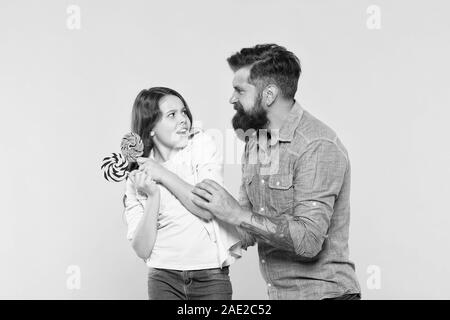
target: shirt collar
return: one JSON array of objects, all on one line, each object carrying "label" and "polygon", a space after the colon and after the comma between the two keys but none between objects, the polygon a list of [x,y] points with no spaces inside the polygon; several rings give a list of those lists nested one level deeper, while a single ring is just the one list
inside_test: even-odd
[{"label": "shirt collar", "polygon": [[291,142],[293,138],[295,130],[296,130],[303,115],[304,111],[304,110],[301,106],[296,100],[288,115],[286,121],[282,126],[279,131],[279,135],[278,140],[284,142]]},{"label": "shirt collar", "polygon": [[[158,163],[165,167],[169,166],[172,164],[178,164],[184,160],[182,159],[187,157],[183,157],[184,153],[189,151],[192,147],[193,141],[196,138],[194,137],[203,131],[199,128],[192,128],[192,136],[189,138],[187,146],[177,152],[174,156],[167,160],[163,162]],[[149,158],[156,161],[154,156],[154,152],[155,148],[151,148],[149,155]]]},{"label": "shirt collar", "polygon": [[[270,145],[274,145],[280,141],[283,142],[291,142],[293,138],[295,131],[299,124],[304,112],[304,110],[299,103],[295,101],[293,106],[288,114],[287,119],[277,133],[272,132],[271,139],[273,139]],[[257,138],[256,131],[248,141],[250,149],[257,145],[264,150],[268,149],[264,145],[264,143],[260,144],[261,140]]]},{"label": "shirt collar", "polygon": [[[169,166],[171,164],[176,162],[177,153],[173,157],[163,162],[159,162],[159,164],[165,167]],[[149,154],[149,158],[155,161],[156,161],[154,154],[154,148],[152,148]]]}]

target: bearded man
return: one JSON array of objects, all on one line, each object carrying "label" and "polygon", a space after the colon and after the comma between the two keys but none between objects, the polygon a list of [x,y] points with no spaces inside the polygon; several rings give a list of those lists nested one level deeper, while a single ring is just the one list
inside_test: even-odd
[{"label": "bearded man", "polygon": [[207,210],[218,219],[238,227],[245,236],[244,247],[257,242],[261,272],[266,282],[270,299],[361,299],[360,288],[355,272],[355,265],[349,259],[350,187],[350,163],[346,149],[333,130],[305,110],[295,99],[301,69],[299,59],[291,52],[276,44],[266,44],[240,50],[226,60],[234,73],[233,84],[234,89],[230,102],[236,111],[232,124],[237,133],[246,143],[242,166],[242,178],[239,199],[235,200],[225,189],[213,181],[205,179],[192,190],[194,203]]}]

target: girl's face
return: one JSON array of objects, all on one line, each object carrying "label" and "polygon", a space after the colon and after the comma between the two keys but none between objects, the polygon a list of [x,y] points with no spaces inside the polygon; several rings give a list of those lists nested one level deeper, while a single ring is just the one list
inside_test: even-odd
[{"label": "girl's face", "polygon": [[178,97],[171,95],[167,95],[161,99],[159,103],[159,108],[161,112],[162,116],[153,129],[154,133],[153,139],[156,145],[160,145],[168,149],[174,149],[183,148],[187,145],[191,124],[186,112],[186,108]]}]

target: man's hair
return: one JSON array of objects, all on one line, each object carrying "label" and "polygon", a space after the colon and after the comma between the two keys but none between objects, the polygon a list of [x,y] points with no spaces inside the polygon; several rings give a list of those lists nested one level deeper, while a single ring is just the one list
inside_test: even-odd
[{"label": "man's hair", "polygon": [[250,74],[248,82],[262,89],[267,85],[271,83],[275,84],[280,88],[282,96],[289,99],[294,98],[297,88],[298,82],[301,72],[300,60],[294,54],[283,47],[275,44],[260,44],[250,48],[245,48],[229,57],[227,61],[231,69],[235,72],[239,69],[245,67],[250,67]]}]

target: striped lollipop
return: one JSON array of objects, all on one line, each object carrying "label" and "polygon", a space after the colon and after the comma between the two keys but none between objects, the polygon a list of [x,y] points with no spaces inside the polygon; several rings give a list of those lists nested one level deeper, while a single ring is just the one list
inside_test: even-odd
[{"label": "striped lollipop", "polygon": [[141,157],[143,153],[144,147],[142,140],[138,134],[131,132],[125,135],[122,140],[121,145],[121,150],[122,154],[128,162],[132,163],[137,161],[137,158]]},{"label": "striped lollipop", "polygon": [[103,159],[101,168],[103,171],[104,178],[109,181],[120,182],[126,178],[127,174],[128,161],[124,158],[122,154],[118,153],[112,153],[112,155]]},{"label": "striped lollipop", "polygon": [[112,153],[112,155],[103,159],[101,167],[103,171],[103,175],[106,180],[110,181],[119,182],[123,180],[127,177],[128,173],[128,169],[129,163],[136,162],[138,157],[142,156],[144,147],[142,140],[137,134],[131,132],[126,134],[123,138],[121,144],[121,153]]}]

